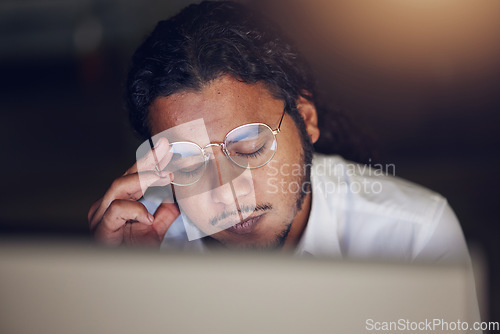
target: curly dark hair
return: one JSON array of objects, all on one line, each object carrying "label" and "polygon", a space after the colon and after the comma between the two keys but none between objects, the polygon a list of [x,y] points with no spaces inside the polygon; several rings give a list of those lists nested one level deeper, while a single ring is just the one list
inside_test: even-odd
[{"label": "curly dark hair", "polygon": [[295,109],[295,102],[299,95],[312,99],[313,80],[306,64],[295,50],[270,23],[263,20],[257,13],[238,3],[230,2],[206,1],[196,5],[190,5],[171,19],[159,22],[153,32],[135,53],[127,84],[127,103],[132,124],[137,132],[145,138],[150,136],[147,120],[147,110],[153,100],[160,96],[168,96],[182,90],[199,90],[207,83],[218,77],[229,74],[241,81],[249,84],[263,82],[273,95],[285,102],[286,109],[289,113]]},{"label": "curly dark hair", "polygon": [[[159,22],[154,30],[138,49],[133,56],[126,87],[126,102],[131,123],[136,132],[145,140],[151,136],[148,120],[148,107],[158,97],[165,97],[183,90],[201,90],[205,84],[224,75],[230,75],[242,82],[251,84],[259,82],[264,83],[273,96],[284,101],[286,111],[296,123],[302,138],[307,162],[312,158],[313,147],[306,132],[303,120],[296,108],[296,102],[300,95],[318,105],[315,82],[311,69],[296,48],[277,27],[257,12],[242,4],[229,1],[205,1],[187,7],[174,17]],[[315,146],[325,153],[343,153],[338,144],[341,133],[333,130],[346,128],[341,124],[335,125],[330,124],[328,131],[323,131],[319,141]],[[318,113],[320,123],[334,116],[331,113],[324,112]],[[332,139],[338,143],[332,145]]]}]

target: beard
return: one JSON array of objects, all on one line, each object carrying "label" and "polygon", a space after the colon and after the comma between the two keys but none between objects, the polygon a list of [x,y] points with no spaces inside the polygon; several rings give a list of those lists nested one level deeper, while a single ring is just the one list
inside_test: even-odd
[{"label": "beard", "polygon": [[301,157],[303,165],[306,169],[305,173],[301,176],[298,182],[302,185],[304,185],[299,188],[301,189],[296,195],[295,201],[295,206],[293,209],[293,216],[288,222],[284,223],[284,227],[279,234],[275,234],[274,240],[266,244],[262,245],[251,245],[244,248],[255,250],[263,250],[267,251],[278,250],[282,249],[284,245],[288,235],[291,229],[294,218],[301,209],[307,194],[310,193],[311,186],[310,177],[310,173],[312,158],[312,150],[309,157],[307,161],[305,157],[306,154],[302,154]]}]

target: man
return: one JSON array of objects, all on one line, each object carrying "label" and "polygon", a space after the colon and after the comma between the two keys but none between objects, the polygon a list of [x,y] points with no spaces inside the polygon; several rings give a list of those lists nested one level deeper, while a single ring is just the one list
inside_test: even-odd
[{"label": "man", "polygon": [[[160,23],[135,53],[127,84],[127,101],[132,123],[149,148],[125,174],[115,180],[104,196],[93,205],[89,212],[89,223],[96,239],[110,245],[131,244],[150,244],[170,248],[207,250],[213,247],[290,250],[298,254],[356,258],[386,258],[404,260],[459,260],[467,257],[465,242],[458,222],[445,199],[429,190],[375,170],[347,162],[340,157],[313,154],[313,145],[320,136],[315,99],[314,81],[307,66],[293,46],[282,37],[279,31],[248,8],[231,2],[203,2],[188,7],[176,16]],[[148,188],[171,189],[171,197],[155,202],[154,196],[147,197]]]}]

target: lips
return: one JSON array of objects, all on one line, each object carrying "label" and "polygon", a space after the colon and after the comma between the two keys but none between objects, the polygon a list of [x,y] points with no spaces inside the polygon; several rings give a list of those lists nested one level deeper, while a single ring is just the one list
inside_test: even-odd
[{"label": "lips", "polygon": [[258,216],[247,219],[240,223],[234,225],[226,229],[228,231],[237,234],[247,234],[252,232],[257,225],[261,219],[262,215]]}]

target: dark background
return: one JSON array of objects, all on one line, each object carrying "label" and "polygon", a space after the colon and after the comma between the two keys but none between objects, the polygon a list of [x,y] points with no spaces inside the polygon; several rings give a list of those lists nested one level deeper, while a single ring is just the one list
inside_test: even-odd
[{"label": "dark background", "polygon": [[[396,175],[423,185],[444,195],[454,209],[462,225],[468,243],[484,253],[488,264],[490,320],[500,321],[500,247],[497,242],[500,230],[496,213],[500,135],[497,129],[500,119],[500,2],[483,0],[369,1],[325,1],[288,1],[286,6],[276,1],[263,1],[262,6],[269,15],[276,18],[295,39],[315,70],[329,106],[349,117],[374,151],[372,158],[378,162],[396,164]],[[132,132],[122,105],[123,83],[131,54],[157,21],[169,17],[191,1],[74,0],[0,1],[0,132],[2,160],[2,199],[0,203],[0,233],[6,236],[89,238],[86,215],[90,205],[103,194],[114,178],[122,174],[135,160],[135,151],[139,142]]]}]

